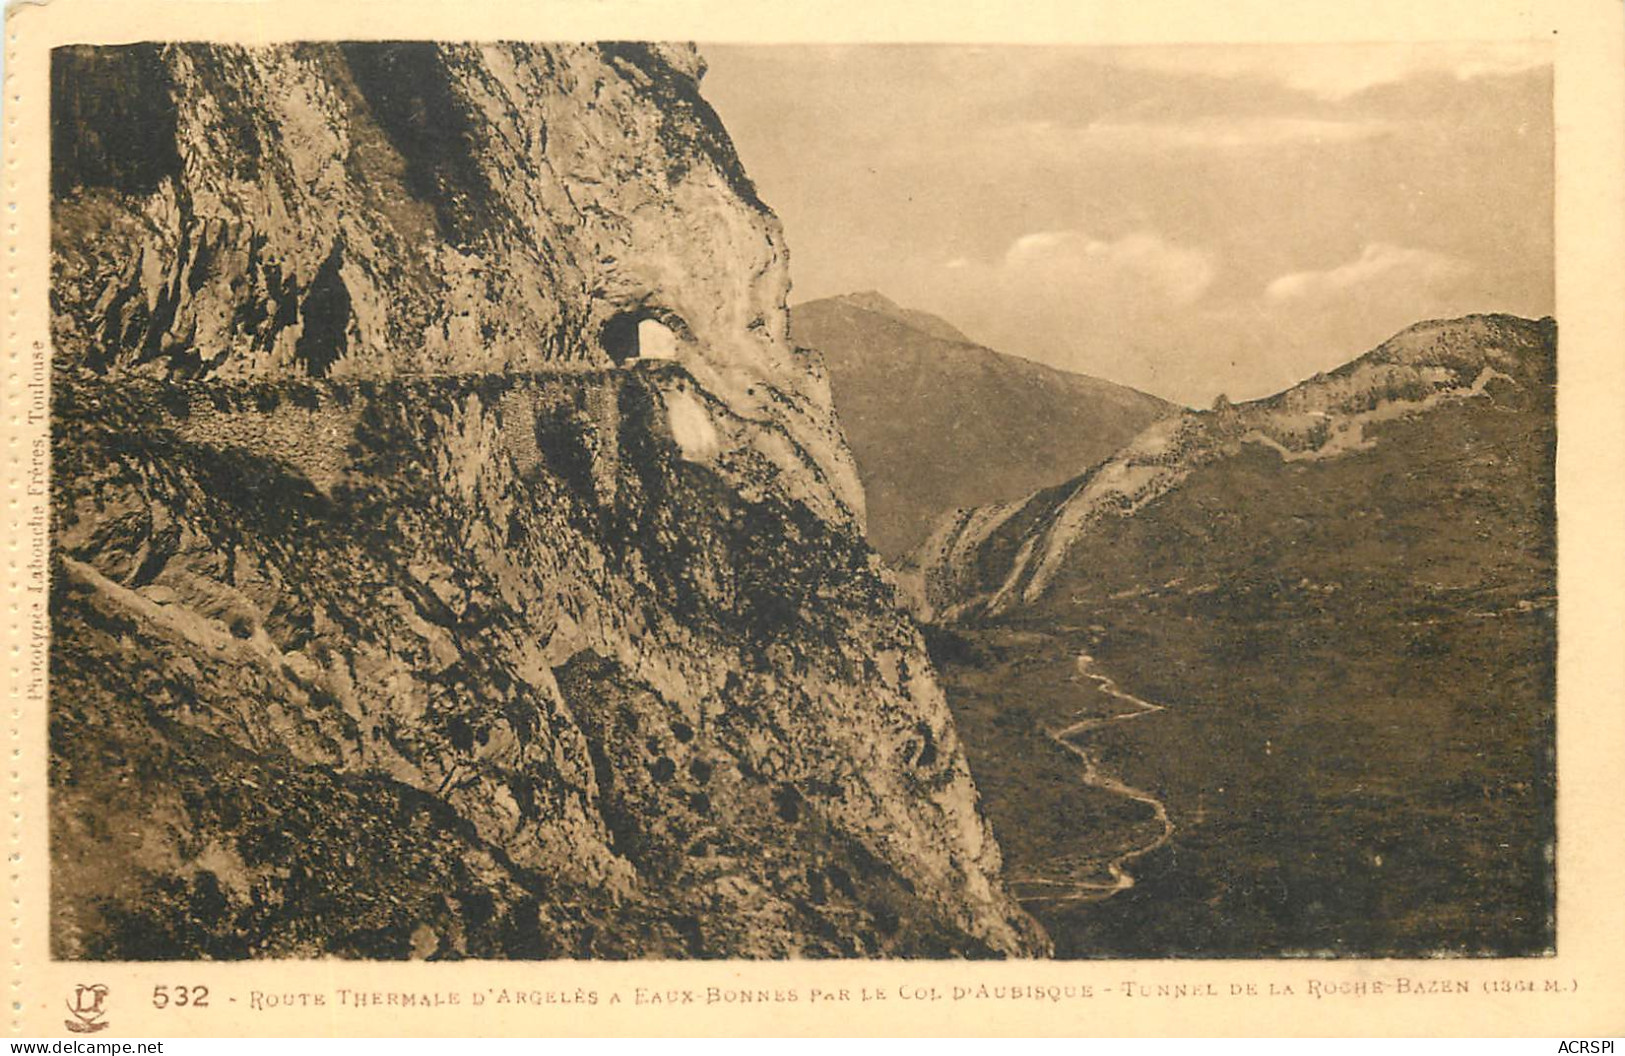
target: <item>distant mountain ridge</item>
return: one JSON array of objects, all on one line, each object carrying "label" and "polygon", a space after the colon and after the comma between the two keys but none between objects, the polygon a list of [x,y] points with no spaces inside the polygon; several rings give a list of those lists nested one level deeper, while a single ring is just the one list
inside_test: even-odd
[{"label": "distant mountain ridge", "polygon": [[1555,323],[1498,315],[1418,323],[1351,362],[1270,397],[1237,405],[1222,400],[1210,411],[1189,411],[1153,424],[1115,454],[1062,485],[1038,491],[1016,501],[961,510],[941,522],[910,562],[923,573],[926,599],[933,614],[948,619],[971,611],[1004,612],[1038,600],[1060,572],[1070,552],[1102,517],[1129,515],[1181,485],[1193,471],[1255,445],[1274,451],[1284,463],[1323,461],[1372,448],[1368,428],[1448,403],[1493,396],[1489,388],[1499,382],[1518,389],[1540,385],[1539,374],[1555,356]]},{"label": "distant mountain ridge", "polygon": [[1011,500],[1074,475],[1078,469],[1107,456],[1149,424],[1178,410],[1174,405],[1139,391],[1095,378],[1062,371],[978,345],[950,323],[931,314],[901,307],[875,291],[805,302],[791,310],[793,341],[818,350],[826,361],[835,407],[857,463],[866,494],[869,540],[887,558],[896,562],[917,547],[940,517],[957,508]]}]

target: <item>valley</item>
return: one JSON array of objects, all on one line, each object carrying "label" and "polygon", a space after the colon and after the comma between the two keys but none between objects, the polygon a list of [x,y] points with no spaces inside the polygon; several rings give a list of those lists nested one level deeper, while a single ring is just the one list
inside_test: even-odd
[{"label": "valley", "polygon": [[[1286,461],[1267,444],[1243,443],[1212,459],[1133,513],[1091,521],[1038,597],[994,613],[981,609],[929,635],[1019,899],[1050,930],[1060,957],[1136,957],[1534,955],[1552,948],[1555,622],[1549,359],[1532,345],[1516,384],[1370,425],[1364,447],[1339,457]],[[1077,758],[1057,748],[1056,731],[1066,732],[1105,782],[1078,779]],[[1124,701],[1103,688],[1162,706],[1124,720]],[[1095,658],[1088,671],[1113,683],[1080,683],[1073,668],[1079,653]],[[1164,804],[1171,835],[1159,841],[1155,803]]]}]

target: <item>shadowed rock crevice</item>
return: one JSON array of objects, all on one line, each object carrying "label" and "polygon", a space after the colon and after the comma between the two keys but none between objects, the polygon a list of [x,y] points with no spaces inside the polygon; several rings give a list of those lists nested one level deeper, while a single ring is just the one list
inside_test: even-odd
[{"label": "shadowed rock crevice", "polygon": [[387,44],[351,43],[338,46],[372,117],[405,164],[405,183],[412,196],[433,210],[440,238],[465,246],[488,232],[495,218],[491,203],[495,193],[475,157],[482,144],[466,102],[456,92],[456,81],[439,46],[428,42],[392,42]]},{"label": "shadowed rock crevice", "polygon": [[295,358],[312,377],[325,377],[346,349],[352,308],[350,295],[341,273],[344,253],[343,241],[335,241],[331,253],[318,270],[305,295],[301,309],[302,330],[295,348]]},{"label": "shadowed rock crevice", "polygon": [[181,162],[176,146],[177,111],[168,67],[161,61],[157,44],[139,44],[110,47],[67,46],[53,49],[51,65],[52,130],[51,135],[52,193],[59,196],[81,189],[103,189],[131,195],[148,195],[179,173]]}]

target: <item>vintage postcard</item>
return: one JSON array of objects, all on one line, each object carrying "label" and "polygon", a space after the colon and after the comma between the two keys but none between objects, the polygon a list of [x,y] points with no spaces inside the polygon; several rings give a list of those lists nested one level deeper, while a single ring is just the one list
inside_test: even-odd
[{"label": "vintage postcard", "polygon": [[1618,1034],[1625,1030],[1621,535],[1621,13],[1609,3],[1239,6],[1108,4],[1016,12],[920,5],[183,3],[59,0],[9,9],[5,45],[8,846],[10,1030],[22,1036],[704,1034]]}]

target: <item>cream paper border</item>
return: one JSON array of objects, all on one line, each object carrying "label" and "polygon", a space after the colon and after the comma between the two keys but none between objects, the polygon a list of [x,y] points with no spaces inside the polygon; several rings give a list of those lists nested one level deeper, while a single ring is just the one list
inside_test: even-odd
[{"label": "cream paper border", "polygon": [[[86,1039],[239,1035],[596,1035],[657,1034],[1100,1035],[1618,1035],[1625,1032],[1625,831],[1619,820],[1625,744],[1625,588],[1620,557],[1625,536],[1625,209],[1625,21],[1618,0],[1448,0],[1396,2],[1132,0],[1033,3],[1018,11],[967,0],[859,0],[791,5],[690,0],[545,0],[522,3],[342,3],[337,0],[56,0],[12,6],[5,23],[4,319],[0,339],[6,528],[0,621],[6,752],[5,976],[8,1026],[15,1035],[64,1037],[65,1001],[76,983],[108,985],[107,1030]],[[52,45],[161,39],[269,41],[296,39],[689,39],[707,42],[989,41],[1002,43],[1347,42],[1422,40],[1553,40],[1556,60],[1560,552],[1558,950],[1556,957],[1515,960],[1014,962],[481,962],[450,964],[339,962],[52,963],[48,955],[44,577],[48,338],[48,60]],[[209,1007],[153,1008],[154,987],[209,987]],[[708,988],[780,991],[794,1002],[707,1004]],[[1060,999],[954,997],[980,987],[1058,987]],[[387,1003],[390,993],[414,995],[411,1008]],[[496,1003],[501,990],[527,1003]]]}]

